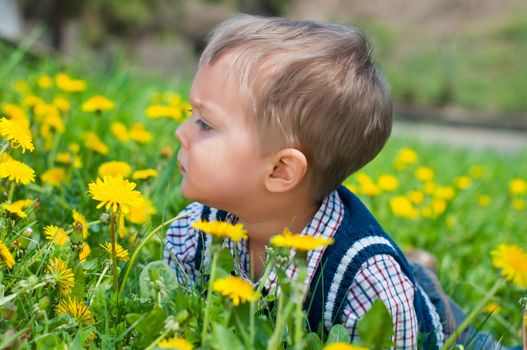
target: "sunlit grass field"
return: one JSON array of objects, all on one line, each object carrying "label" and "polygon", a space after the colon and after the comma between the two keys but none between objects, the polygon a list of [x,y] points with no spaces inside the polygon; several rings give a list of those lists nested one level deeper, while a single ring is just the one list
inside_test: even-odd
[{"label": "sunlit grass field", "polygon": [[[346,339],[335,335],[319,337],[296,328],[299,319],[291,308],[291,319],[277,320],[271,315],[254,316],[263,304],[255,301],[237,307],[219,291],[206,296],[205,292],[178,287],[173,274],[163,264],[151,263],[162,259],[164,233],[170,220],[187,205],[179,191],[180,176],[176,164],[177,143],[174,137],[175,128],[188,116],[189,108],[186,98],[189,83],[151,76],[122,68],[109,69],[65,66],[52,61],[27,62],[15,51],[0,66],[1,155],[0,160],[1,215],[0,220],[0,347],[27,348],[95,348],[150,348],[166,346],[221,348],[281,348],[286,344],[297,347],[307,344],[317,350],[327,342]],[[526,249],[527,215],[527,151],[509,154],[487,151],[470,151],[414,141],[392,138],[378,158],[344,183],[355,191],[404,250],[419,248],[429,250],[437,259],[439,276],[445,290],[469,313],[487,296],[489,307],[473,323],[509,343],[520,343],[521,307],[518,300],[525,294],[526,282],[509,283],[492,296],[487,293],[500,277],[499,271],[493,265],[490,253],[504,242]],[[228,276],[229,262],[223,253],[219,266],[218,277]],[[283,281],[297,298],[294,281]],[[202,332],[204,324],[212,326],[210,334]],[[288,321],[296,324],[285,331]]]}]

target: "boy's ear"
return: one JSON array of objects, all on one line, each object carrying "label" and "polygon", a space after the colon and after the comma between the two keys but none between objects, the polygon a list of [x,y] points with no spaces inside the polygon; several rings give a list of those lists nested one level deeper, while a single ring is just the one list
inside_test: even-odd
[{"label": "boy's ear", "polygon": [[307,159],[301,151],[291,148],[281,150],[272,156],[273,168],[272,170],[265,179],[265,185],[268,191],[277,193],[278,192],[285,192],[294,188],[303,180],[307,170]]}]

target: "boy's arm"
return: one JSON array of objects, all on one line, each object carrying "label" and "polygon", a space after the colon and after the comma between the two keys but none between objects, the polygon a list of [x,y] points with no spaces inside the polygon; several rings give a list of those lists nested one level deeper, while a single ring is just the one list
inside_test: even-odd
[{"label": "boy's arm", "polygon": [[164,258],[168,265],[172,267],[176,272],[178,279],[180,283],[187,286],[192,285],[198,276],[198,271],[195,270],[194,262],[197,246],[197,235],[194,228],[192,228],[192,223],[200,219],[203,208],[202,204],[195,202],[187,206],[181,213],[188,212],[188,214],[172,222],[166,234],[164,250]]},{"label": "boy's arm", "polygon": [[394,258],[388,255],[378,255],[372,257],[363,263],[356,276],[347,295],[343,313],[343,323],[350,331],[352,339],[357,338],[357,321],[368,311],[375,300],[380,299],[390,312],[394,326],[394,334],[392,341],[397,349],[417,349],[418,327],[417,318],[413,302],[415,291],[415,287],[401,270],[399,265]]}]

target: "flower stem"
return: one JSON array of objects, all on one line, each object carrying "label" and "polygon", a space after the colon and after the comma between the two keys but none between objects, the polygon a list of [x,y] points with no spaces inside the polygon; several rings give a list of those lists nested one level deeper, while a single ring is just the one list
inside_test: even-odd
[{"label": "flower stem", "polygon": [[[112,270],[114,282],[114,291],[117,295],[119,291],[118,281],[117,268],[116,244],[115,225],[115,214],[112,210],[112,213],[110,217],[110,229],[112,248]],[[118,298],[117,301],[118,303]]]},{"label": "flower stem", "polygon": [[506,282],[503,278],[499,278],[483,298],[465,319],[450,336],[445,342],[441,350],[448,350],[454,344],[456,340],[469,325],[480,315],[482,311],[489,301],[496,293]]},{"label": "flower stem", "polygon": [[298,272],[294,282],[294,295],[295,313],[294,318],[295,330],[294,341],[295,345],[295,349],[303,349],[302,339],[303,333],[302,327],[303,325],[303,304],[305,292],[304,289],[304,281],[306,277],[307,273],[307,269],[305,259],[302,259],[298,266]]},{"label": "flower stem", "polygon": [[173,221],[181,218],[189,214],[189,212],[184,212],[175,217],[172,218],[164,222],[152,231],[146,235],[134,251],[131,256],[130,260],[127,265],[120,288],[118,298],[122,299],[124,293],[124,289],[132,267],[140,252],[147,242],[157,233],[165,226]]},{"label": "flower stem", "polygon": [[279,298],[279,304],[277,312],[277,319],[274,331],[268,343],[267,350],[271,350],[278,349],[281,342],[282,334],[285,327],[290,314],[294,305],[292,302],[287,303],[284,309],[284,298],[283,293],[280,293]]},{"label": "flower stem", "polygon": [[8,196],[7,203],[11,203],[14,195],[15,186],[15,182],[11,182],[10,188]]},{"label": "flower stem", "polygon": [[216,270],[219,254],[219,252],[213,244],[212,251],[213,255],[212,257],[211,270],[209,278],[209,283],[207,292],[207,296],[206,303],[204,311],[204,320],[201,337],[201,346],[204,345],[207,333],[209,319],[211,299],[213,284],[215,278]]}]

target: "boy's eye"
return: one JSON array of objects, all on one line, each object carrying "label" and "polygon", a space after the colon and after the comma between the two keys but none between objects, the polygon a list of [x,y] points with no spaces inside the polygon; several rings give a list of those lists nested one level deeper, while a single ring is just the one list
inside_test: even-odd
[{"label": "boy's eye", "polygon": [[200,130],[204,131],[208,131],[212,129],[212,127],[206,123],[201,119],[196,119],[196,125],[197,123],[200,129]]}]

